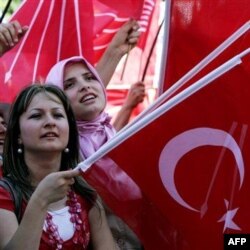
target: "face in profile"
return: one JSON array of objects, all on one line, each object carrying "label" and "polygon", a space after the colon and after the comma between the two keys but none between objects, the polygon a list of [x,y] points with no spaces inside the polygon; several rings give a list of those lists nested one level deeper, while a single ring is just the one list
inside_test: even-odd
[{"label": "face in profile", "polygon": [[63,84],[64,90],[71,103],[71,105],[76,117],[76,120],[81,120],[90,121],[94,119],[104,110],[106,103],[106,98],[104,92],[103,86],[101,84],[96,78],[83,63],[77,62],[79,63],[73,63],[66,65],[64,75],[64,82]]},{"label": "face in profile", "polygon": [[0,114],[0,155],[4,154],[3,153],[3,147],[6,131],[6,123],[3,116]]},{"label": "face in profile", "polygon": [[19,122],[20,130],[20,134],[19,143],[23,146],[25,155],[34,154],[44,152],[62,152],[67,146],[69,138],[69,126],[66,113],[62,103],[59,98],[55,95],[51,93],[47,92],[40,92],[34,96],[26,110],[20,117]]}]

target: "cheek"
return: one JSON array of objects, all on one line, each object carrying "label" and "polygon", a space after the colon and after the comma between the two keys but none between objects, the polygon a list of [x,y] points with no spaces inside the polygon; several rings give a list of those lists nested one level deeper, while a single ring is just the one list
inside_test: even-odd
[{"label": "cheek", "polygon": [[28,122],[25,122],[25,127],[22,122],[21,124],[20,122],[20,134],[21,136],[25,136],[30,135],[30,134],[35,132],[37,129],[36,127]]},{"label": "cheek", "polygon": [[101,87],[99,82],[97,86],[96,84],[96,87],[98,90],[100,98],[101,104],[104,108],[106,105],[106,95],[102,87],[102,85]]},{"label": "cheek", "polygon": [[65,93],[67,97],[72,105],[77,101],[77,91],[76,90],[73,90],[69,91],[65,91]]},{"label": "cheek", "polygon": [[31,125],[26,124],[26,126],[20,126],[20,144],[25,144],[23,145],[29,144],[32,140],[33,142],[36,137],[37,128],[34,128],[34,126],[29,126]]},{"label": "cheek", "polygon": [[60,127],[60,129],[65,141],[68,142],[69,138],[69,128],[68,124],[62,124]]},{"label": "cheek", "polygon": [[106,98],[104,94],[104,92],[101,96],[101,104],[102,108],[105,108],[106,106]]}]

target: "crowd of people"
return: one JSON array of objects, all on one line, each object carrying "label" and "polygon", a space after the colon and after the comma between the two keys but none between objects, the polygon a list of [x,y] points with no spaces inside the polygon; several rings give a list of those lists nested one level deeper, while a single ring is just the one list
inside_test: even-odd
[{"label": "crowd of people", "polygon": [[[84,179],[79,170],[74,169],[78,162],[87,158],[114,136],[116,132],[126,125],[133,110],[143,99],[145,95],[145,88],[142,82],[133,84],[125,102],[115,122],[111,124],[111,117],[104,111],[107,103],[106,88],[115,70],[117,64],[130,46],[134,47],[139,39],[138,25],[136,21],[130,19],[116,34],[95,68],[84,57],[78,56],[64,59],[53,66],[47,76],[45,83],[35,83],[21,91],[12,105],[8,122],[0,112],[1,127],[0,138],[1,169],[3,178],[8,178],[15,186],[21,190],[22,202],[20,224],[15,214],[15,204],[9,191],[0,186],[0,249],[100,249],[104,250],[121,249],[143,249],[142,244],[129,227],[107,207],[98,193]],[[16,45],[29,28],[20,25],[18,21],[0,25],[0,56]],[[122,182],[132,182],[126,178]]]}]

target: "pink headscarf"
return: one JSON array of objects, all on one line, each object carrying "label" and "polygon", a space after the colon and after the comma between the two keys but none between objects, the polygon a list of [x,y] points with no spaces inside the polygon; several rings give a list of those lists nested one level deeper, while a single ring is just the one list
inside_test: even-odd
[{"label": "pink headscarf", "polygon": [[[87,158],[103,145],[107,141],[114,136],[115,130],[110,123],[111,118],[108,114],[102,111],[98,117],[91,121],[78,120],[77,125],[79,134],[80,148],[83,158]],[[77,62],[82,62],[96,78],[103,88],[103,92],[106,98],[106,91],[104,86],[97,72],[93,66],[84,58],[80,56],[76,56],[69,58],[65,59],[59,62],[52,67],[46,79],[46,83],[55,85],[62,89],[63,89],[63,83],[65,67],[68,63]]]}]

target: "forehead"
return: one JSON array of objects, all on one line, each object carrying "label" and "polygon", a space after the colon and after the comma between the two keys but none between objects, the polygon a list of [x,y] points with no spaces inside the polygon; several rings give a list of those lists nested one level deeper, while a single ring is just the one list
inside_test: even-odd
[{"label": "forehead", "polygon": [[30,103],[27,108],[27,110],[34,109],[45,109],[49,107],[49,108],[53,107],[54,108],[63,108],[63,106],[62,102],[55,94],[47,92],[41,92],[37,94],[32,98],[32,99]]},{"label": "forehead", "polygon": [[66,64],[64,72],[64,76],[72,76],[78,73],[79,72],[83,73],[82,72],[86,73],[87,72],[91,72],[83,62],[71,62],[67,64]]}]

